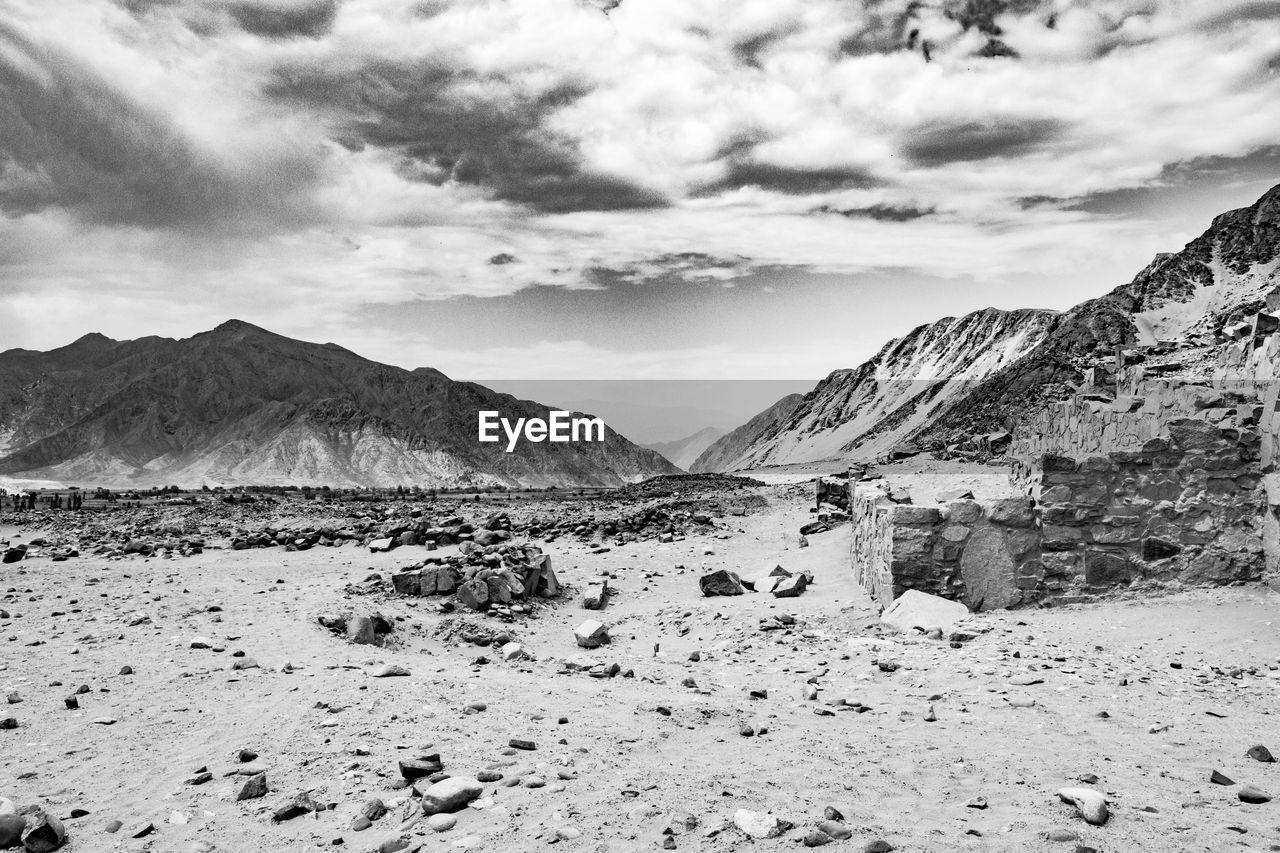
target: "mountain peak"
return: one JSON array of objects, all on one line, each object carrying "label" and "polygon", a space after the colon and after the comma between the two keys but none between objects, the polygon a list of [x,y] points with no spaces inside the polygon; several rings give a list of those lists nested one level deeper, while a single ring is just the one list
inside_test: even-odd
[{"label": "mountain peak", "polygon": [[270,334],[267,330],[244,321],[233,318],[227,320],[211,330],[211,333],[222,335],[236,335],[248,333],[261,333]]}]

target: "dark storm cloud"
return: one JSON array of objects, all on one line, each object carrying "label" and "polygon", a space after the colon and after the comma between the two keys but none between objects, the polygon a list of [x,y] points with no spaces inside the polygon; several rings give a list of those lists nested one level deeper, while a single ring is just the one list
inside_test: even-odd
[{"label": "dark storm cloud", "polygon": [[318,0],[318,2],[289,6],[269,3],[237,2],[228,5],[227,11],[239,26],[247,32],[269,38],[309,37],[314,38],[324,34],[330,29],[338,9],[338,0]]},{"label": "dark storm cloud", "polygon": [[917,165],[927,167],[941,166],[949,163],[978,161],[1001,157],[1017,157],[1032,153],[1052,142],[1067,128],[1065,123],[1055,119],[1040,118],[1014,121],[940,123],[916,129],[902,145],[902,152]]},{"label": "dark storm cloud", "polygon": [[751,160],[743,160],[730,163],[723,178],[697,189],[695,196],[705,196],[750,187],[792,195],[804,195],[852,189],[866,189],[881,185],[881,181],[868,171],[854,167],[835,167],[807,168],[783,166]]},{"label": "dark storm cloud", "polygon": [[189,28],[200,34],[208,34],[233,27],[267,39],[317,38],[329,32],[339,9],[339,0],[215,0],[114,0],[135,16],[143,16],[153,11],[166,10],[176,11]]},{"label": "dark storm cloud", "polygon": [[793,25],[761,33],[739,41],[732,45],[731,50],[733,55],[738,62],[754,68],[761,68],[761,56],[773,45],[795,32],[797,28]]},{"label": "dark storm cloud", "polygon": [[1274,184],[1280,173],[1280,145],[1264,147],[1242,157],[1207,157],[1167,164],[1162,169],[1159,177],[1146,186],[1116,189],[1069,199],[1054,199],[1063,209],[1101,215],[1119,216],[1139,214],[1182,198],[1218,194],[1224,187],[1259,182]]},{"label": "dark storm cloud", "polygon": [[168,120],[138,105],[104,79],[69,58],[32,43],[16,31],[0,23],[0,125],[0,210],[22,214],[57,207],[90,222],[162,228],[206,227],[255,219],[254,210],[275,217],[285,216],[299,189],[313,177],[313,168],[304,161],[263,163],[252,175],[237,176],[187,140]]},{"label": "dark storm cloud", "polygon": [[870,205],[872,206],[838,209],[823,205],[815,210],[815,214],[834,214],[853,219],[865,218],[878,221],[895,222],[905,222],[917,220],[935,214],[937,210],[932,207],[922,208],[908,205],[902,206],[882,204]]},{"label": "dark storm cloud", "polygon": [[[563,85],[535,95],[519,95],[507,81],[427,62],[409,65],[378,61],[351,71],[335,72],[319,67],[280,69],[266,90],[268,97],[313,109],[331,119],[339,142],[350,149],[372,146],[396,152],[400,158],[398,173],[406,179],[441,185],[449,182],[485,187],[498,198],[550,213],[639,209],[663,206],[667,202],[655,192],[586,167],[575,141],[545,127],[549,116],[588,93],[577,86]],[[473,94],[478,90],[495,93],[489,96]]]}]

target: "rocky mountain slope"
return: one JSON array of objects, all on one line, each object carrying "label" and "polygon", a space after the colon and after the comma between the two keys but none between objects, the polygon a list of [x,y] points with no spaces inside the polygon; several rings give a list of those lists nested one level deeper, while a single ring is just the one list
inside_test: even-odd
[{"label": "rocky mountain slope", "polygon": [[760,441],[766,432],[788,422],[788,418],[806,399],[805,395],[791,394],[784,397],[743,425],[732,430],[710,445],[693,463],[689,469],[693,473],[705,473],[731,470],[735,467],[743,467],[734,464],[746,451]]},{"label": "rocky mountain slope", "polygon": [[687,437],[673,441],[646,444],[642,446],[653,450],[683,470],[688,470],[698,457],[713,443],[725,434],[723,430],[713,427],[707,427]]},{"label": "rocky mountain slope", "polygon": [[410,371],[369,361],[334,344],[313,344],[289,339],[239,321],[181,340],[153,337],[119,342],[94,333],[50,353],[15,350],[0,353],[0,475],[60,480],[86,485],[325,484],[336,486],[617,485],[677,471],[666,459],[607,430],[604,443],[521,443],[509,454],[504,445],[477,442],[477,411],[498,410],[505,418],[547,417],[549,407],[500,394],[473,383],[457,382],[428,367]]},{"label": "rocky mountain slope", "polygon": [[820,383],[793,412],[771,415],[766,411],[752,420],[752,439],[727,453],[723,438],[696,463],[694,470],[717,471],[855,456],[872,456],[909,442],[928,447],[944,447],[972,436],[1004,429],[1082,380],[1082,369],[1120,346],[1175,342],[1190,370],[1206,371],[1223,339],[1222,329],[1264,307],[1267,294],[1280,285],[1280,187],[1275,187],[1252,206],[1216,216],[1210,228],[1178,252],[1160,255],[1128,284],[1064,312],[984,310],[922,326],[885,346],[876,356],[856,369],[836,371]]}]

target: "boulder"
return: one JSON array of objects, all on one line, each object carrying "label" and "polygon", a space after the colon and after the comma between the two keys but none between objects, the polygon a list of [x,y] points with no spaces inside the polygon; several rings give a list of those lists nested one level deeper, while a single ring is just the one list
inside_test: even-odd
[{"label": "boulder", "polygon": [[703,596],[734,596],[744,594],[744,588],[740,577],[732,571],[720,569],[703,576],[698,580]]},{"label": "boulder", "polygon": [[741,809],[735,812],[733,819],[735,826],[745,834],[752,838],[763,839],[777,837],[790,828],[791,824],[778,818],[770,813]]},{"label": "boulder", "polygon": [[602,610],[605,606],[609,593],[608,582],[605,577],[595,581],[589,582],[584,593],[582,602],[584,609],[595,610]]},{"label": "boulder", "polygon": [[25,817],[12,813],[0,814],[0,851],[15,848],[21,845],[21,837],[26,825]]},{"label": "boulder", "polygon": [[880,617],[882,623],[906,634],[916,629],[927,632],[937,628],[947,633],[960,621],[969,615],[969,610],[964,604],[915,590],[909,590],[892,602]]},{"label": "boulder", "polygon": [[585,648],[595,648],[610,642],[608,630],[604,624],[595,620],[587,620],[578,626],[574,631],[575,639],[578,645]]},{"label": "boulder", "polygon": [[488,607],[490,591],[490,587],[484,580],[472,579],[462,584],[458,587],[456,595],[459,602],[470,609],[477,611],[483,610]]},{"label": "boulder", "polygon": [[808,584],[807,576],[803,574],[795,574],[781,579],[774,585],[772,593],[775,598],[787,598],[800,596],[806,589]]},{"label": "boulder", "polygon": [[1058,791],[1058,795],[1061,800],[1074,806],[1083,818],[1092,825],[1102,825],[1106,823],[1109,817],[1109,813],[1105,798],[1101,793],[1087,788],[1065,788]]},{"label": "boulder", "polygon": [[51,853],[59,848],[65,843],[66,833],[62,823],[55,817],[41,810],[38,810],[27,817],[25,830],[22,834],[22,842],[25,850],[31,853]]},{"label": "boulder", "polygon": [[474,778],[458,776],[446,779],[432,785],[422,793],[422,809],[425,814],[451,813],[461,810],[483,793],[483,785]]},{"label": "boulder", "polygon": [[351,616],[346,625],[346,640],[354,644],[377,645],[378,641],[374,619],[368,615]]},{"label": "boulder", "polygon": [[[423,594],[422,585],[423,572],[410,570],[391,575],[392,586],[396,594],[404,596],[417,596]],[[434,583],[431,591],[434,592]]]}]

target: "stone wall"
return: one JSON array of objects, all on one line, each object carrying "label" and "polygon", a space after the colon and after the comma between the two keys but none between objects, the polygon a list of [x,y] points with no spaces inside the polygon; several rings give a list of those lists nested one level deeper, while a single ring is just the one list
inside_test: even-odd
[{"label": "stone wall", "polygon": [[880,490],[867,484],[850,486],[853,526],[851,563],[857,580],[883,607],[910,588],[963,602],[973,610],[1009,607],[1035,600],[1043,594],[1043,570],[1039,560],[1039,533],[1030,500],[1012,497],[986,506],[974,500],[956,500],[938,508],[894,503]]},{"label": "stone wall", "polygon": [[893,542],[893,526],[891,520],[892,503],[884,492],[877,488],[852,481],[848,484],[849,494],[849,508],[852,526],[851,565],[857,582],[884,608],[894,599],[892,568]]},{"label": "stone wall", "polygon": [[1220,428],[1197,418],[1177,419],[1165,425],[1170,438],[1152,438],[1137,451],[1118,451],[1077,460],[1063,455],[1049,455],[1043,461],[1040,514],[1046,591],[1052,596],[1091,594],[1136,581],[1218,584],[1260,579],[1263,568],[1263,498],[1258,434]]},{"label": "stone wall", "polygon": [[1082,393],[1054,404],[1019,427],[1009,451],[1011,483],[1022,493],[1038,499],[1041,476],[1040,460],[1049,454],[1081,459],[1117,452],[1136,452],[1154,438],[1169,439],[1168,425],[1178,419],[1197,418],[1215,426],[1242,430],[1255,429],[1262,410],[1256,397],[1239,390],[1183,381],[1145,379],[1140,368],[1120,371],[1113,400]]}]

